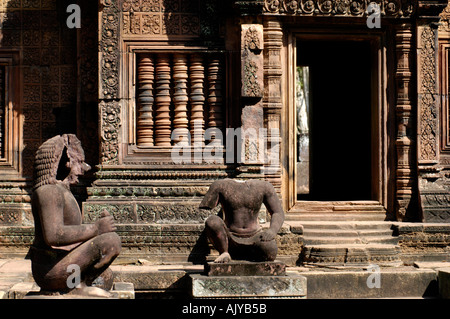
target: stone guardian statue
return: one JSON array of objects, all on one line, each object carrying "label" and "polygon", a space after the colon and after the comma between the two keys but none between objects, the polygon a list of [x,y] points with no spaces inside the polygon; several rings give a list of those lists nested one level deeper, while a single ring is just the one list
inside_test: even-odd
[{"label": "stone guardian statue", "polygon": [[32,273],[36,283],[41,287],[41,291],[50,292],[66,293],[70,292],[91,295],[99,294],[105,296],[112,287],[113,283],[113,274],[109,266],[119,254],[121,249],[121,240],[117,234],[113,218],[108,212],[104,211],[99,219],[93,224],[83,224],[81,210],[69,187],[78,183],[78,177],[90,170],[90,166],[85,163],[85,155],[78,138],[72,134],[66,134],[61,136],[56,136],[43,143],[36,152],[34,172],[34,184],[32,198],[32,209],[35,225],[35,238],[29,253],[32,264]]},{"label": "stone guardian statue", "polygon": [[[213,215],[206,220],[205,227],[207,236],[220,255],[214,262],[219,263],[226,263],[232,260],[243,260],[256,262],[269,261],[274,261],[277,255],[277,249],[276,236],[284,221],[284,212],[276,192],[272,185],[268,181],[256,180],[241,181],[229,179],[213,182],[200,205],[200,209],[212,209],[220,203],[222,207],[223,216]],[[263,202],[271,216],[270,227],[262,230],[258,219],[261,206]]]}]

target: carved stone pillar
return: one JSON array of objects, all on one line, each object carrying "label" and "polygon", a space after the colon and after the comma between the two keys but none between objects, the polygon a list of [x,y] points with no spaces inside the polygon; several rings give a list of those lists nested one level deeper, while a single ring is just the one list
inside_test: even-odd
[{"label": "carved stone pillar", "polygon": [[146,54],[140,57],[138,64],[138,79],[139,83],[138,94],[138,98],[139,110],[137,122],[137,145],[146,147],[153,146],[153,107],[154,99],[153,94],[154,68],[153,57]]},{"label": "carved stone pillar", "polygon": [[412,42],[412,35],[411,25],[406,23],[398,26],[396,30],[396,71],[395,75],[396,83],[396,102],[397,134],[396,142],[397,154],[396,187],[397,211],[397,219],[402,220],[405,218],[407,210],[410,204],[413,192],[413,175],[412,152],[414,145],[414,140],[411,135],[412,119],[412,102],[411,79],[412,75],[411,68]]},{"label": "carved stone pillar", "polygon": [[156,109],[155,122],[155,146],[171,146],[171,132],[170,109],[171,102],[170,89],[171,74],[170,61],[170,57],[166,54],[158,54],[156,60],[156,67],[155,69],[156,73],[155,78],[156,90],[155,105]]}]

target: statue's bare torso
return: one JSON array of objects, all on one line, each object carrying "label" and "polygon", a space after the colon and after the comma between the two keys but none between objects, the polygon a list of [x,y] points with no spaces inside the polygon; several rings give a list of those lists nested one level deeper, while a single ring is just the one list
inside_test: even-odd
[{"label": "statue's bare torso", "polygon": [[[199,207],[211,209],[220,204],[222,205],[223,219],[214,215],[209,217],[206,222],[206,232],[208,237],[220,254],[215,262],[227,262],[232,258],[256,260],[273,260],[276,256],[277,249],[275,238],[284,221],[284,213],[274,188],[269,182],[260,180],[239,181],[228,179],[213,182]],[[260,232],[259,213],[263,202],[272,217],[269,228]],[[243,241],[238,238],[249,238]]]}]

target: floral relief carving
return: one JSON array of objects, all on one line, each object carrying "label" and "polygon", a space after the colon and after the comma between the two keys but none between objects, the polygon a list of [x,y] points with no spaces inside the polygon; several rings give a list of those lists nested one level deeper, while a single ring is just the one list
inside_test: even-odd
[{"label": "floral relief carving", "polygon": [[241,52],[242,74],[242,97],[262,97],[263,93],[263,79],[263,55],[261,54],[263,47],[263,29],[261,25],[251,24],[247,25],[242,25],[241,38]]},{"label": "floral relief carving", "polygon": [[421,52],[421,68],[420,72],[421,76],[419,103],[420,121],[419,130],[420,134],[419,157],[422,160],[435,160],[437,157],[437,120],[438,116],[436,106],[435,96],[436,80],[436,59],[435,55],[436,51],[435,42],[436,31],[428,26],[423,28],[422,32],[420,36],[422,45]]},{"label": "floral relief carving", "polygon": [[250,27],[246,32],[244,36],[244,48],[253,51],[260,51],[262,48],[262,43],[261,43],[259,34],[257,29],[253,27]]},{"label": "floral relief carving", "polygon": [[110,2],[105,1],[105,6],[102,13],[102,27],[100,47],[102,56],[101,71],[101,84],[100,97],[111,99],[118,97],[119,89],[118,82],[119,72],[118,68],[119,58],[119,45],[118,41],[119,35],[119,13],[116,2]]},{"label": "floral relief carving", "polygon": [[368,16],[368,5],[374,2],[380,4],[380,7],[382,16],[393,17],[410,17],[414,10],[414,2],[410,0],[403,1],[399,0],[379,0],[375,1],[359,0],[273,0],[264,0],[264,13],[288,14],[309,15],[327,15],[350,16]]},{"label": "floral relief carving", "polygon": [[204,23],[205,18],[200,18],[200,7],[198,1],[160,0],[125,0],[122,4],[121,8],[122,14],[122,31],[124,35],[131,36],[135,36],[151,34],[156,35],[193,35],[197,36],[201,34],[202,28],[201,23]]},{"label": "floral relief carving", "polygon": [[102,101],[100,104],[102,126],[101,133],[101,152],[102,158],[101,160],[103,164],[118,164],[118,159],[119,143],[118,139],[120,126],[120,104],[116,101],[106,102]]},{"label": "floral relief carving", "polygon": [[251,97],[261,97],[262,95],[262,91],[257,74],[259,70],[257,63],[253,61],[246,61],[245,65],[244,66],[244,77],[243,82],[244,92],[244,96]]},{"label": "floral relief carving", "polygon": [[161,27],[160,16],[158,15],[143,15],[143,19],[142,32],[144,34],[160,34],[161,32]]}]

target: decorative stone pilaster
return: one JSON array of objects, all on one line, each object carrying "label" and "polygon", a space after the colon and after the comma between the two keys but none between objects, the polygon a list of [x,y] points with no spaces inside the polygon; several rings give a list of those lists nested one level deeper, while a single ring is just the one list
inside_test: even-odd
[{"label": "decorative stone pilaster", "polygon": [[281,114],[283,106],[282,85],[282,75],[283,75],[281,50],[283,45],[283,31],[281,23],[277,18],[265,17],[264,22],[264,77],[265,87],[263,103],[264,107],[266,126],[268,134],[266,138],[268,150],[278,150],[278,153],[270,153],[271,158],[266,162],[266,179],[271,182],[277,190],[281,190],[281,176],[279,147],[281,140]]},{"label": "decorative stone pilaster", "polygon": [[433,165],[438,163],[439,156],[438,135],[438,123],[439,113],[438,107],[437,58],[437,30],[436,26],[428,25],[418,27],[418,123],[418,155],[419,165]]},{"label": "decorative stone pilaster", "polygon": [[445,176],[442,171],[440,148],[441,109],[439,91],[438,34],[438,27],[439,15],[447,5],[447,1],[440,0],[431,4],[419,0],[419,17],[417,21],[417,66],[418,74],[417,81],[418,93],[417,126],[418,187],[422,212],[422,220],[426,222],[450,222],[450,192]]},{"label": "decorative stone pilaster", "polygon": [[259,24],[241,24],[241,95],[244,106],[242,112],[241,118],[242,124],[242,134],[243,148],[241,156],[241,162],[245,165],[260,165],[262,161],[261,145],[260,140],[265,137],[260,136],[261,130],[264,126],[262,101],[264,84],[263,81],[263,56],[262,52],[264,44],[263,39],[263,26]]},{"label": "decorative stone pilaster", "polygon": [[412,92],[411,88],[412,84],[411,80],[412,76],[411,64],[412,46],[412,28],[410,24],[405,23],[398,26],[396,30],[396,68],[395,72],[396,84],[396,105],[397,127],[397,137],[396,141],[397,155],[396,186],[397,219],[402,220],[406,218],[407,211],[411,203],[413,192],[413,175],[412,152],[414,145],[414,139],[411,135],[412,121]]},{"label": "decorative stone pilaster", "polygon": [[263,94],[263,58],[262,51],[264,47],[263,36],[263,26],[258,24],[245,24],[241,26],[241,77],[242,87],[241,96],[245,98],[262,98]]},{"label": "decorative stone pilaster", "polygon": [[120,118],[121,108],[119,101],[119,75],[120,53],[119,47],[120,35],[119,18],[120,12],[117,1],[100,0],[99,25],[100,30],[99,35],[99,69],[100,73],[99,94],[100,101],[99,106],[100,136],[101,134],[100,144],[101,153],[100,164],[119,164],[119,140],[121,120]]},{"label": "decorative stone pilaster", "polygon": [[119,66],[120,52],[119,48],[120,34],[119,20],[120,12],[118,5],[118,1],[113,1],[101,0],[101,9],[99,18],[100,30],[100,43],[99,47],[100,53],[100,82],[99,93],[100,99],[117,99],[119,96]]}]

